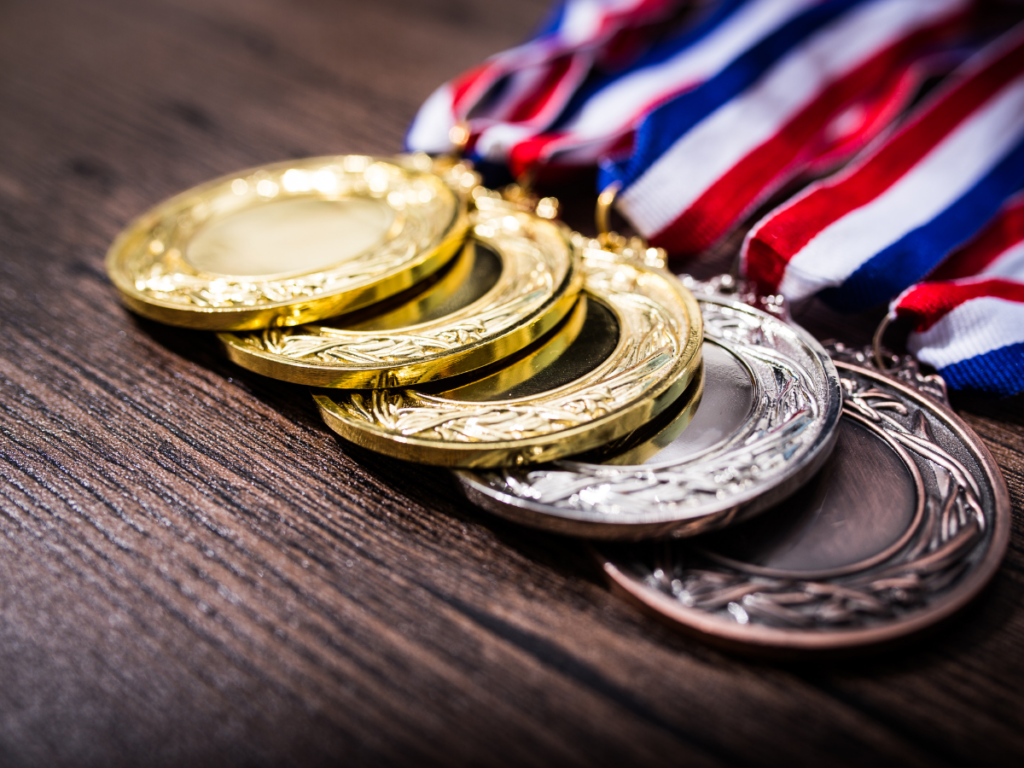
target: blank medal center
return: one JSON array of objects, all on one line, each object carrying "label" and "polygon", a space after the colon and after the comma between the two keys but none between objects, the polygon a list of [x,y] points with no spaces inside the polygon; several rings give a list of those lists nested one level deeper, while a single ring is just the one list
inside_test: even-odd
[{"label": "blank medal center", "polygon": [[305,273],[327,269],[353,259],[382,242],[394,221],[394,211],[383,201],[361,198],[333,201],[306,199],[287,200],[240,211],[211,222],[198,231],[187,249],[186,259],[196,269],[213,274],[256,276]]}]

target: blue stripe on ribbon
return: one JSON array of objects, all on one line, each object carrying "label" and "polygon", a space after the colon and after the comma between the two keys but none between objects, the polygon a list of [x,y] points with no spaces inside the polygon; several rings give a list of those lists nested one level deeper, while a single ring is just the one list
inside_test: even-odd
[{"label": "blue stripe on ribbon", "polygon": [[991,171],[954,203],[929,222],[912,231],[874,256],[862,265],[839,286],[824,290],[819,294],[822,299],[840,311],[855,312],[884,303],[927,276],[947,255],[974,235],[997,214],[1005,200],[1024,186],[1024,135]]},{"label": "blue stripe on ribbon", "polygon": [[565,0],[551,8],[548,14],[530,39],[533,40],[547,36],[556,34],[559,32],[564,20],[568,0]]},{"label": "blue stripe on ribbon", "polygon": [[601,91],[628,76],[645,69],[659,65],[696,44],[720,27],[738,10],[745,5],[749,5],[756,0],[721,0],[707,14],[695,19],[693,25],[682,32],[669,39],[654,45],[623,69],[594,74],[571,98],[558,118],[552,126],[550,130],[558,130],[581,112],[588,101]]},{"label": "blue stripe on ribbon", "polygon": [[622,161],[603,163],[599,175],[599,188],[604,188],[617,180],[626,190],[682,136],[707,117],[754,85],[764,74],[808,38],[855,6],[866,4],[867,0],[829,0],[802,13],[752,47],[706,83],[667,102],[646,116],[637,131],[632,154]]},{"label": "blue stripe on ribbon", "polygon": [[996,394],[1004,397],[1024,392],[1024,343],[1015,343],[968,359],[940,369],[941,373],[950,387],[959,390],[973,390]]},{"label": "blue stripe on ribbon", "polygon": [[656,44],[627,66],[616,70],[595,73],[588,80],[573,96],[550,130],[556,131],[574,118],[595,95],[625,77],[647,68],[661,64],[685,51],[709,35],[742,8],[756,0],[723,0],[718,3],[705,15],[695,20],[694,24],[671,38]]}]

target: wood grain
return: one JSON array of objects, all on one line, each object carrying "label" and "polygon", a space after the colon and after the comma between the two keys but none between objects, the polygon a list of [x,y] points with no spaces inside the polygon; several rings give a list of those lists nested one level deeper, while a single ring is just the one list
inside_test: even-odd
[{"label": "wood grain", "polygon": [[[725,655],[641,615],[610,594],[579,543],[507,525],[463,502],[447,473],[391,461],[344,445],[323,427],[305,390],[259,378],[225,362],[211,337],[139,321],[121,309],[101,267],[106,245],[131,217],[178,190],[231,170],[292,156],[397,150],[414,109],[439,82],[526,34],[544,12],[546,2],[254,0],[6,0],[0,7],[0,597],[0,765],[457,765],[1010,764],[1024,759],[1024,550],[1024,416],[1019,402],[957,402],[1003,467],[1014,503],[1014,534],[1004,568],[978,602],[930,636],[882,657],[824,664],[768,664]],[[838,319],[817,308],[803,318],[816,331],[856,339],[870,333],[872,318]],[[588,186],[560,192],[583,212],[593,198]]]}]

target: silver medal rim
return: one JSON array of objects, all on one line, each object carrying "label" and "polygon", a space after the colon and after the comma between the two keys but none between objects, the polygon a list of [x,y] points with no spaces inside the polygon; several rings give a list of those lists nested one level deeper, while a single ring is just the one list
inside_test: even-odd
[{"label": "silver medal rim", "polygon": [[[690,606],[632,574],[621,556],[609,557],[595,546],[592,551],[616,592],[658,617],[711,642],[739,652],[784,656],[793,652],[832,653],[887,645],[915,634],[950,617],[975,598],[996,574],[1008,547],[1011,523],[1010,500],[1006,483],[990,451],[968,425],[926,389],[917,390],[871,368],[837,360],[841,376],[855,374],[875,383],[907,405],[929,413],[947,429],[956,446],[970,456],[978,471],[973,473],[952,453],[906,429],[889,431],[920,458],[945,469],[954,466],[950,476],[960,485],[956,493],[974,494],[984,521],[984,528],[968,549],[964,547],[948,565],[955,578],[940,588],[933,600],[883,619],[864,618],[835,626],[779,626],[764,622],[736,621],[735,613]],[[930,551],[917,552],[921,544],[906,540],[879,563],[875,557],[855,574],[844,568],[831,577],[810,573],[797,580],[784,573],[775,578],[790,604],[796,591],[819,594],[823,584],[847,591],[864,580],[893,581],[896,571],[926,571],[937,555]],[[773,577],[754,568],[744,575],[754,600],[768,591]],[[855,396],[848,396],[844,415],[866,424],[864,412]],[[737,575],[737,569],[725,559],[718,566],[702,567],[702,572]],[[934,499],[926,499],[927,514],[938,519],[946,505]],[[883,421],[869,416],[869,420],[886,427]],[[921,528],[921,520],[916,517],[912,527]],[[956,480],[956,467],[964,476]],[[953,542],[953,532],[946,543]]]},{"label": "silver medal rim", "polygon": [[[482,471],[462,470],[455,472],[469,498],[479,506],[515,522],[563,534],[606,540],[634,540],[662,537],[685,537],[714,530],[751,517],[788,497],[823,465],[835,444],[843,399],[836,367],[821,345],[804,329],[729,297],[697,294],[705,324],[705,340],[725,348],[745,366],[754,386],[753,406],[743,427],[721,442],[681,462],[632,466],[589,464],[564,460],[542,467]],[[558,487],[558,498],[544,497],[545,491]]]}]

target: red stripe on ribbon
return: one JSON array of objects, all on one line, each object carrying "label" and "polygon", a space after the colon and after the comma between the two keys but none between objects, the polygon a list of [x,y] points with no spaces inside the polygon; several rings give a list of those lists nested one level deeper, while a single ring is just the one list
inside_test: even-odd
[{"label": "red stripe on ribbon", "polygon": [[815,152],[812,172],[821,173],[837,167],[858,152],[892,123],[912,100],[926,75],[924,67],[912,66],[900,76],[885,82],[871,93],[853,103],[837,114],[823,132],[821,149]]},{"label": "red stripe on ribbon", "polygon": [[893,308],[898,317],[909,319],[915,322],[915,331],[919,333],[926,331],[947,314],[966,302],[978,298],[989,297],[1024,303],[1024,283],[998,278],[984,280],[970,280],[921,283],[909,289],[897,299]]},{"label": "red stripe on ribbon", "polygon": [[1024,35],[1019,35],[1011,47],[976,73],[949,86],[916,113],[915,117],[861,163],[823,183],[778,211],[757,227],[747,244],[746,275],[765,292],[777,290],[787,263],[827,226],[872,200],[895,183],[970,115],[1024,70]]},{"label": "red stripe on ribbon", "polygon": [[493,84],[495,72],[495,67],[489,62],[485,62],[470,69],[451,81],[451,86],[453,111],[459,121],[464,119],[469,108],[481,98],[484,90]]},{"label": "red stripe on ribbon", "polygon": [[980,273],[1006,251],[1024,240],[1024,196],[1021,196],[1002,210],[992,222],[974,239],[952,254],[929,276],[930,280],[941,281],[967,277]]},{"label": "red stripe on ribbon", "polygon": [[[959,29],[964,17],[959,15],[932,26],[916,30],[824,88],[818,97],[797,114],[771,139],[755,149],[726,173],[666,228],[651,238],[652,243],[674,252],[693,254],[708,248],[725,235],[742,216],[815,160],[814,150],[822,145],[823,133],[835,117],[867,93],[877,89],[879,82],[891,82],[896,71],[896,81],[906,76],[908,61],[927,46],[946,38]],[[793,226],[781,229],[784,253],[790,241],[796,241],[794,230],[805,231],[806,227]],[[758,264],[748,276],[759,285],[769,285]],[[830,197],[827,214],[832,215],[837,204]],[[876,131],[885,125],[876,123]],[[769,242],[778,247],[773,237]]]},{"label": "red stripe on ribbon", "polygon": [[562,82],[570,71],[574,58],[573,53],[559,57],[550,63],[548,70],[538,86],[513,108],[505,121],[509,122],[527,122],[537,117],[559,92]]}]

